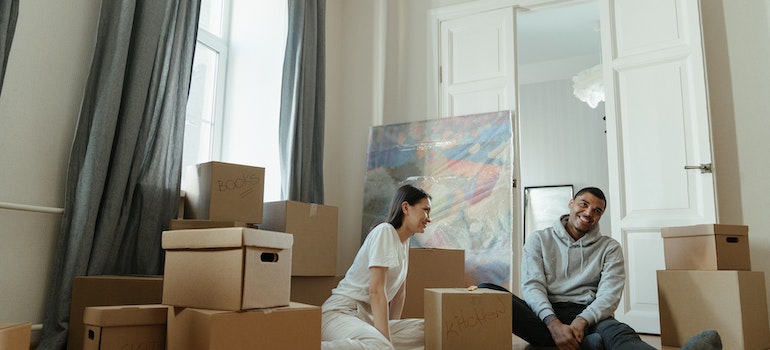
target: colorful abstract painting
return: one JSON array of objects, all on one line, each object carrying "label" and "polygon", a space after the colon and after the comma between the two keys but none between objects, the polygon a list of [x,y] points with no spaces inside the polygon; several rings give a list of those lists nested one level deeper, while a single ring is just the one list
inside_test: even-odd
[{"label": "colorful abstract painting", "polygon": [[425,233],[415,235],[410,244],[414,247],[464,249],[466,259],[466,282],[470,285],[488,282],[510,287],[512,256],[513,197],[512,186],[513,143],[510,111],[506,111],[373,127],[370,132],[367,161],[362,228],[362,238],[377,224],[385,220],[390,199],[397,188],[406,183],[425,189],[432,197],[431,221]]}]

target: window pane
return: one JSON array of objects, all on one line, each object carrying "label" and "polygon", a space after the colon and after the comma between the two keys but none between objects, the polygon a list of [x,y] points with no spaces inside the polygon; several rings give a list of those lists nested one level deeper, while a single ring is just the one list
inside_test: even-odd
[{"label": "window pane", "polygon": [[224,0],[201,0],[201,6],[199,24],[199,28],[207,31],[217,36],[222,37],[222,24]]},{"label": "window pane", "polygon": [[[212,146],[214,123],[214,105],[216,93],[216,76],[218,61],[218,53],[199,43],[196,47],[196,51],[193,66],[190,89],[187,106],[184,141],[183,168],[200,163],[212,160]],[[185,183],[185,171],[183,170],[182,182]]]}]

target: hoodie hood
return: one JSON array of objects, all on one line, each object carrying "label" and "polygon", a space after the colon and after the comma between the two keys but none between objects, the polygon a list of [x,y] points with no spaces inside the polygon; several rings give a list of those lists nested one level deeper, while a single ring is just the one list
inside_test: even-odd
[{"label": "hoodie hood", "polygon": [[559,240],[567,247],[574,246],[587,247],[597,242],[602,236],[600,232],[600,228],[598,222],[595,227],[587,232],[584,236],[577,240],[574,239],[569,233],[566,228],[569,218],[569,214],[563,215],[553,223],[553,227]]},{"label": "hoodie hood", "polygon": [[576,240],[570,235],[566,228],[569,220],[569,215],[565,214],[555,221],[553,225],[555,234],[560,242],[564,245],[562,249],[560,249],[564,255],[563,266],[564,278],[568,277],[570,273],[570,248],[575,248],[580,251],[576,252],[580,256],[579,273],[583,273],[585,266],[585,248],[593,245],[599,241],[601,237],[599,223],[580,238]]}]

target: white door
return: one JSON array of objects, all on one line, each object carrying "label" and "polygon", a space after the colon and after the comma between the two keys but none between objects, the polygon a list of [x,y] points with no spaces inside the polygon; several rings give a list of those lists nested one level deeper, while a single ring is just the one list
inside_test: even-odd
[{"label": "white door", "polygon": [[657,294],[656,270],[665,268],[661,227],[716,223],[716,215],[713,174],[696,170],[685,170],[685,166],[694,166],[711,163],[711,144],[698,0],[600,0],[601,22],[606,98],[608,149],[610,178],[609,205],[614,237],[622,244],[626,260],[627,281],[623,299],[616,313],[618,319],[629,324],[640,333],[660,333]]},{"label": "white door", "polygon": [[[516,13],[515,0],[495,0],[493,1],[477,1],[434,9],[430,14],[429,29],[434,45],[428,66],[435,69],[436,75],[429,74],[429,97],[437,99],[433,102],[436,113],[429,111],[428,115],[446,117],[511,110],[514,140],[518,139],[515,44],[515,19]],[[510,281],[520,281],[518,263],[522,246],[521,221],[523,198],[515,182],[520,176],[518,162],[518,149],[513,147],[513,213],[512,251],[514,258]],[[518,293],[520,283],[512,283],[510,287],[513,292]],[[438,91],[432,89],[437,80]]]},{"label": "white door", "polygon": [[439,116],[446,117],[515,109],[515,60],[514,56],[515,38],[514,26],[515,20],[515,11],[513,7],[505,7],[466,15],[440,21],[439,28]]}]

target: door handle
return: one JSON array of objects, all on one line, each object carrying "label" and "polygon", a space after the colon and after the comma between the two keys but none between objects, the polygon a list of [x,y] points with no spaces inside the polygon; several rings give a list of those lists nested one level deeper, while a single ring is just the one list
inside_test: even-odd
[{"label": "door handle", "polygon": [[700,170],[701,173],[712,173],[712,164],[710,163],[704,163],[706,164],[696,165],[685,165],[684,168],[686,170],[691,170],[696,169]]}]

